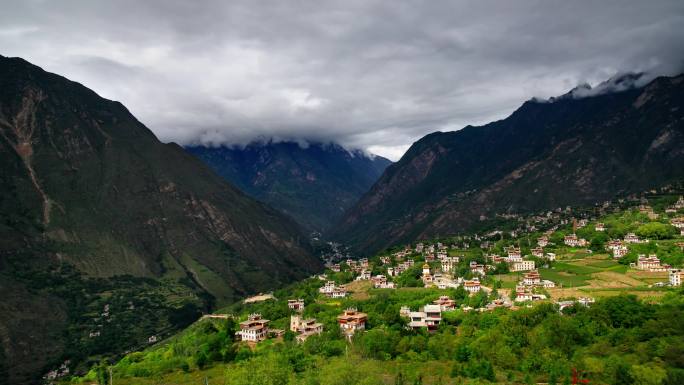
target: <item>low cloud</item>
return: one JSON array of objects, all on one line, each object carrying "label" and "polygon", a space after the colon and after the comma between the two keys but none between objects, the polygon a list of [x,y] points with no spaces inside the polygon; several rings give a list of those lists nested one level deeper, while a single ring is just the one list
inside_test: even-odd
[{"label": "low cloud", "polygon": [[[211,1],[191,2],[169,1],[9,1],[5,2],[0,17],[0,54],[20,57],[80,82],[106,97],[121,101],[163,140],[189,144],[244,144],[259,138],[325,142],[332,141],[397,159],[411,143],[429,132],[450,130],[503,118],[532,95],[545,99],[562,94],[582,83],[596,84],[620,73],[674,74],[682,70],[684,3],[680,1],[525,1],[399,2],[383,1],[297,2]],[[600,92],[595,88],[577,90],[578,94]]]}]

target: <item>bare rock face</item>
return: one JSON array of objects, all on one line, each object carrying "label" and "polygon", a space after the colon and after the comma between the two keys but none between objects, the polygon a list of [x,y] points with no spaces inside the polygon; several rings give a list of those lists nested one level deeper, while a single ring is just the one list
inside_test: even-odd
[{"label": "bare rock face", "polygon": [[468,127],[456,132],[430,134],[413,144],[401,160],[390,166],[368,193],[348,211],[335,229],[333,236],[363,251],[371,252],[394,244],[411,241],[416,238],[450,234],[470,228],[483,216],[548,209],[566,205],[591,204],[622,194],[640,191],[684,177],[684,75],[671,78],[660,77],[643,87],[579,98],[572,93],[546,102],[528,101],[506,119],[478,127]]},{"label": "bare rock face", "polygon": [[[20,59],[0,57],[0,279],[26,286],[32,286],[32,277],[59,271],[67,264],[85,278],[142,277],[148,286],[161,279],[186,288],[209,307],[231,302],[246,294],[270,289],[287,282],[305,277],[321,268],[321,262],[313,256],[306,236],[292,219],[243,194],[178,145],[162,143],[120,103],[106,100],[79,84],[49,73]],[[5,337],[0,343],[11,368],[15,367],[13,347],[22,346],[22,332],[0,318],[0,329]],[[70,322],[45,312],[57,332]],[[51,287],[43,286],[33,294],[33,303],[46,298]],[[55,303],[61,310],[53,314],[70,313],[69,303]],[[36,359],[33,374],[39,374],[44,360]],[[19,288],[4,285],[0,294]],[[59,351],[59,338],[49,352]]]}]

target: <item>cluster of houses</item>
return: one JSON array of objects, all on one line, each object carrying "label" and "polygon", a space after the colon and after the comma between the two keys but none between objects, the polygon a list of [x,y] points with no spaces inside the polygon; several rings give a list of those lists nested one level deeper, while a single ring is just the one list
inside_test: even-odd
[{"label": "cluster of houses", "polygon": [[580,238],[574,233],[567,235],[564,238],[564,244],[571,247],[585,247],[589,244],[587,240],[583,238]]},{"label": "cluster of houses", "polygon": [[[405,271],[409,269],[414,266],[415,263],[413,259],[410,258],[405,261],[399,263],[395,266],[393,267],[391,266],[387,268],[387,274],[390,276],[395,277],[400,275]],[[399,261],[403,258],[395,257]]]},{"label": "cluster of houses", "polygon": [[680,210],[684,210],[684,196],[680,196],[676,203],[671,206],[666,208],[665,212],[669,214],[676,213]]},{"label": "cluster of houses", "polygon": [[606,245],[606,249],[612,253],[614,259],[619,259],[625,256],[629,251],[628,244],[632,244],[647,243],[648,240],[641,239],[634,233],[628,233],[622,240],[616,239],[610,240]]},{"label": "cluster of houses", "polygon": [[537,292],[537,289],[542,288],[555,288],[555,283],[549,280],[543,280],[537,270],[533,270],[524,274],[521,280],[516,287],[514,302],[524,302],[542,300],[546,299],[546,295]]},{"label": "cluster of houses", "polygon": [[538,293],[536,293],[533,287],[526,286],[522,285],[517,285],[515,292],[516,296],[515,297],[515,302],[524,302],[542,300],[546,300],[546,295]]},{"label": "cluster of houses", "polygon": [[[389,281],[388,277],[395,277],[414,266],[415,262],[412,256],[417,253],[422,255],[425,261],[420,277],[425,287],[452,288],[461,286],[469,293],[478,293],[482,288],[479,277],[484,276],[499,263],[506,263],[509,267],[509,271],[524,273],[514,292],[514,302],[524,302],[546,299],[545,295],[539,292],[542,289],[555,288],[555,283],[549,280],[542,279],[534,260],[524,259],[519,246],[511,246],[504,248],[504,256],[494,255],[486,255],[487,265],[472,261],[468,266],[469,270],[475,278],[467,280],[456,276],[463,257],[449,255],[448,247],[442,243],[430,244],[417,243],[414,248],[407,246],[389,256],[380,256],[380,261],[386,268],[387,274],[371,276],[367,259],[362,259],[357,262],[346,260],[351,270],[358,274],[356,280],[371,280],[374,288],[395,288],[394,283]],[[555,226],[547,226],[546,231],[537,240],[537,245],[530,250],[533,257],[553,261],[557,258],[555,253],[545,251],[545,247],[552,244],[549,239],[560,226],[573,222],[573,232],[564,237],[563,242],[568,247],[587,247],[590,243],[576,234],[576,230],[589,225],[589,219],[563,219],[561,215],[571,215],[572,209],[567,207],[564,211],[560,208],[555,211],[533,217],[535,223],[545,223],[556,218]],[[444,296],[432,304],[426,305],[418,311],[402,308],[401,315],[410,319],[409,326],[413,328],[426,328],[430,330],[437,328],[441,319],[441,312],[452,310],[455,306],[455,302]],[[669,271],[670,285],[680,286],[684,273],[683,269],[673,269],[660,261],[656,255],[640,255],[632,267],[640,270],[652,272],[662,272]],[[624,257],[629,251],[628,245],[649,242],[633,233],[629,233],[622,239],[609,241],[606,247],[616,259]],[[494,243],[484,239],[504,235],[503,231],[495,231],[488,234],[460,237],[459,248],[468,248],[471,241],[479,241],[479,246],[484,249],[495,247]],[[358,325],[365,325],[364,314],[348,308],[338,319],[343,330],[351,329],[359,330],[353,321],[356,314],[364,321]],[[329,281],[320,291],[330,297],[336,298],[345,297],[344,290]],[[530,223],[528,217],[527,224],[509,234],[515,238],[523,231],[537,231],[536,225]],[[654,219],[658,217],[643,199],[639,211]],[[672,225],[678,228],[684,237],[684,217],[671,219]],[[671,213],[684,208],[684,197],[680,197],[676,204],[669,208]],[[596,222],[593,229],[598,232],[608,231],[604,222]],[[600,209],[603,214],[613,206],[612,202],[605,202]],[[581,298],[578,302],[587,306],[594,300],[589,298]],[[432,271],[430,263],[439,261],[438,271]],[[516,214],[512,214],[511,219],[523,220]],[[335,265],[333,271],[339,271],[339,265]]]},{"label": "cluster of houses", "polygon": [[[535,269],[535,262],[531,260],[524,260],[522,256],[521,250],[519,247],[511,246],[505,249],[507,256],[501,257],[498,255],[487,255],[486,259],[491,261],[493,263],[500,263],[504,262],[508,264],[510,271],[515,272],[527,271]],[[538,252],[540,250],[535,250]],[[541,252],[543,253],[543,249]]]},{"label": "cluster of houses", "polygon": [[320,289],[319,287],[319,292],[330,298],[344,298],[347,296],[347,292],[345,288],[337,285],[334,281],[327,281]]},{"label": "cluster of houses", "polygon": [[559,305],[559,311],[561,311],[566,308],[572,306],[576,303],[577,303],[583,306],[588,307],[592,305],[595,301],[593,298],[589,297],[581,297],[575,301],[567,300],[569,301],[560,301],[556,303]]},{"label": "cluster of houses", "polygon": [[[239,323],[239,329],[236,333],[240,340],[249,343],[255,344],[270,337],[280,337],[284,334],[283,330],[269,328],[269,320],[262,318],[261,314],[253,313],[248,316],[247,320]],[[296,312],[290,316],[290,331],[295,333],[295,338],[297,342],[304,342],[308,337],[321,334],[325,326],[314,318],[304,318],[301,314],[304,308],[304,301],[301,299],[288,300],[288,307]],[[356,332],[365,329],[368,316],[366,313],[360,312],[355,308],[349,308],[337,317],[338,324],[344,334],[350,337]]]}]

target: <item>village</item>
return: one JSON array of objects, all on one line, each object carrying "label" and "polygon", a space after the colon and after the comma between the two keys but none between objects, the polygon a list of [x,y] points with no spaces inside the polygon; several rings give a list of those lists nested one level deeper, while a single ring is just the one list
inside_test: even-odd
[{"label": "village", "polygon": [[[271,369],[287,367],[292,373],[324,363],[332,376],[344,377],[337,364],[363,365],[364,376],[370,371],[394,384],[403,377],[414,383],[432,384],[489,383],[552,383],[551,378],[611,378],[604,367],[588,368],[574,358],[574,352],[585,351],[584,338],[589,338],[597,353],[591,357],[609,362],[618,354],[626,365],[629,355],[647,350],[649,341],[636,341],[624,330],[663,334],[659,343],[671,350],[649,351],[656,360],[668,359],[667,351],[677,351],[677,340],[670,336],[670,317],[681,304],[684,255],[684,198],[678,190],[676,195],[658,192],[600,204],[587,209],[569,207],[528,215],[500,214],[480,232],[456,235],[447,238],[415,241],[368,256],[355,257],[338,245],[325,258],[326,270],[293,284],[247,298],[210,314],[206,314],[178,335],[167,337],[160,333],[140,341],[148,347],[142,352],[131,352],[114,367],[114,376],[136,382],[152,371],[168,370],[170,378],[193,378],[197,375],[247,370],[256,376],[273,374]],[[98,328],[83,337],[93,340],[101,338],[97,333],[122,306],[106,303],[94,315]],[[540,342],[551,355],[545,357],[529,347]],[[542,359],[547,365],[531,371],[525,364]],[[63,367],[50,374],[57,378],[65,376]],[[478,350],[485,359],[472,356]],[[651,328],[654,318],[661,323]]]},{"label": "village", "polygon": [[[684,198],[679,197],[675,203],[656,213],[645,198],[603,203],[595,213],[575,212],[569,208],[526,217],[509,215],[505,219],[517,223],[515,228],[497,229],[481,234],[460,236],[450,241],[419,242],[368,258],[352,259],[338,253],[338,260],[328,260],[325,273],[312,277],[319,283],[314,302],[326,304],[352,303],[341,307],[335,322],[342,335],[351,340],[355,333],[367,330],[368,314],[358,309],[365,297],[385,291],[424,290],[437,293],[437,298],[413,308],[406,303],[397,310],[407,329],[435,332],[447,312],[486,312],[501,308],[512,310],[530,306],[534,302],[550,302],[556,304],[560,312],[573,305],[590,307],[600,296],[632,292],[659,295],[668,288],[681,286],[684,275],[680,258],[678,267],[663,262],[658,250],[667,243],[668,255],[663,257],[671,259],[673,249],[680,257],[684,248]],[[628,231],[618,239],[606,236],[615,232],[608,220],[598,220],[624,209],[628,215],[643,218],[641,226],[656,223],[677,229],[670,241],[652,240],[636,234],[640,231]],[[312,317],[304,317],[305,299],[289,298],[286,305],[291,312],[289,329],[298,343],[323,332],[325,325]],[[239,339],[253,345],[270,338],[281,338],[286,330],[269,328],[269,321],[261,318],[261,314],[251,314],[240,324]],[[597,277],[581,283],[578,277],[583,269]],[[471,307],[469,299],[479,295],[484,300]],[[611,276],[615,281],[603,287],[597,286]],[[277,299],[269,295],[258,297],[259,301]],[[630,255],[634,255],[633,262],[621,263]],[[640,253],[648,245],[654,252]],[[461,293],[458,301],[448,294]],[[606,239],[602,244],[596,239]]]}]

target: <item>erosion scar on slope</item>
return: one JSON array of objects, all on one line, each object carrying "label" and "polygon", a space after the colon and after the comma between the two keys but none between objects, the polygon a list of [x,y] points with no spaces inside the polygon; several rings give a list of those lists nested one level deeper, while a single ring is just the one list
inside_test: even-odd
[{"label": "erosion scar on slope", "polygon": [[42,202],[43,224],[46,225],[50,223],[50,202],[49,198],[39,183],[36,173],[31,164],[31,159],[33,152],[31,141],[35,128],[35,116],[36,104],[45,98],[42,92],[29,90],[22,101],[22,107],[13,120],[15,124],[11,124],[2,116],[0,116],[0,124],[5,126],[11,130],[16,138],[16,142],[13,142],[1,128],[0,133],[3,137],[13,148],[19,157],[21,158],[34,187],[41,197]]}]

